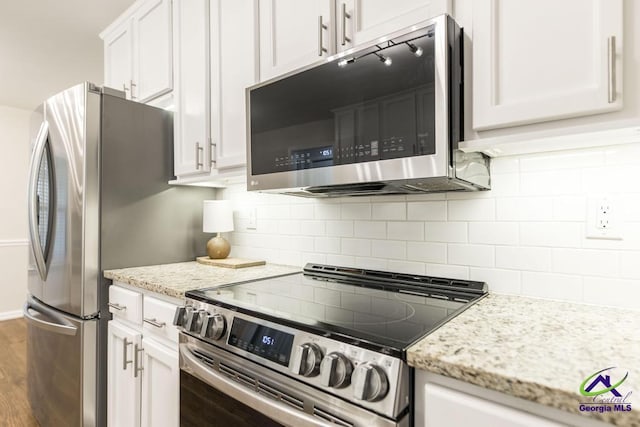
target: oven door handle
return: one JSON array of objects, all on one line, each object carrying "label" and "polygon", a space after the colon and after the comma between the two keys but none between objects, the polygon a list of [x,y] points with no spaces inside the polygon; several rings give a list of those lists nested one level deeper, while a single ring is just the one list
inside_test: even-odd
[{"label": "oven door handle", "polygon": [[327,426],[326,422],[284,404],[263,396],[230,379],[214,370],[209,366],[198,359],[189,349],[185,343],[180,344],[180,353],[182,357],[181,369],[191,374],[230,397],[241,402],[250,407],[282,424],[289,426],[312,426],[323,427]]}]

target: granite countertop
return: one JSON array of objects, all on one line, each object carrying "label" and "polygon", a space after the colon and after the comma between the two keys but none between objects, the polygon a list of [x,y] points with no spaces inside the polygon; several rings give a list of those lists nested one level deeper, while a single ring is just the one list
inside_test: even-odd
[{"label": "granite countertop", "polygon": [[[408,361],[411,366],[563,410],[592,417],[618,426],[640,426],[640,383],[640,312],[636,311],[514,296],[491,294],[408,349]],[[593,402],[593,397],[583,397],[579,391],[582,382],[596,372],[611,367],[620,368],[610,374],[613,385],[628,371],[628,379],[616,389],[624,396],[628,391],[632,392],[627,401],[633,404],[631,412],[579,412],[580,402]],[[600,397],[613,397],[612,392]]]},{"label": "granite countertop", "polygon": [[104,271],[105,278],[124,283],[143,289],[177,298],[184,298],[186,291],[263,278],[298,272],[302,268],[273,264],[235,269],[205,265],[193,261],[187,262],[109,270]]}]

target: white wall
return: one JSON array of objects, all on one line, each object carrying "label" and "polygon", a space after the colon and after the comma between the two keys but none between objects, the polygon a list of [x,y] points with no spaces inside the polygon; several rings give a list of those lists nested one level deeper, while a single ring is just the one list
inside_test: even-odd
[{"label": "white wall", "polygon": [[0,105],[0,170],[3,174],[0,182],[0,319],[20,315],[27,291],[27,265],[28,261],[26,195],[27,181],[27,173],[29,158],[29,127],[30,111]]},{"label": "white wall", "polygon": [[[640,309],[640,174],[640,144],[492,159],[493,189],[488,192],[398,196],[356,197],[327,200],[313,200],[289,196],[247,193],[241,184],[220,191],[218,197],[234,200],[236,213],[235,230],[231,235],[232,256],[263,259],[272,262],[303,266],[306,261],[486,281],[491,291]],[[590,196],[614,196],[618,202],[616,209],[623,241],[585,239],[587,203]],[[247,230],[249,211],[257,207],[257,230]]]}]

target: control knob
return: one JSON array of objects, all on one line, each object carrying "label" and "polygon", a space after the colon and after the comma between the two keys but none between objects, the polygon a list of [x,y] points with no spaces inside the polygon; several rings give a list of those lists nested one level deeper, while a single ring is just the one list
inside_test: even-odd
[{"label": "control knob", "polygon": [[200,333],[205,317],[209,314],[203,310],[193,310],[187,314],[187,319],[184,327],[187,332]]},{"label": "control knob", "polygon": [[193,311],[193,307],[189,306],[183,306],[181,307],[177,307],[175,312],[173,321],[173,325],[180,327],[185,327],[189,314]]},{"label": "control knob", "polygon": [[388,393],[388,381],[386,375],[382,369],[374,364],[369,362],[360,364],[356,367],[353,373],[354,395],[356,399],[372,402],[382,399]]},{"label": "control knob", "polygon": [[320,363],[322,359],[322,351],[319,346],[313,343],[306,343],[298,346],[292,362],[291,369],[293,373],[307,377],[313,377],[319,374],[320,367]]},{"label": "control knob", "polygon": [[223,337],[226,329],[226,321],[223,315],[219,314],[215,314],[211,315],[206,312],[202,323],[202,327],[200,331],[200,335],[204,338],[209,338],[214,340],[218,340]]},{"label": "control knob", "polygon": [[323,359],[320,366],[320,381],[322,385],[335,388],[342,388],[347,386],[350,384],[352,371],[353,370],[352,365],[348,358],[342,354],[337,352],[332,352]]}]

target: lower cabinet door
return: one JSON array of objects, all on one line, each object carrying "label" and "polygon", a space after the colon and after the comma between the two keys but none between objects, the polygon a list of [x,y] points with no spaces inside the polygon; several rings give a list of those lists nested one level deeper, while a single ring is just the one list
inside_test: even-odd
[{"label": "lower cabinet door", "polygon": [[139,351],[142,347],[142,337],[141,333],[117,321],[108,322],[108,350],[107,409],[107,423],[109,427],[117,427],[128,426],[135,427],[140,425],[141,403],[140,399],[141,393],[141,371],[135,369],[140,367],[140,358]]},{"label": "lower cabinet door", "polygon": [[144,337],[143,342],[143,367],[144,371],[142,383],[142,426],[155,427],[177,427],[179,423],[179,393],[180,389],[179,378],[179,357],[177,351],[157,341]]}]

